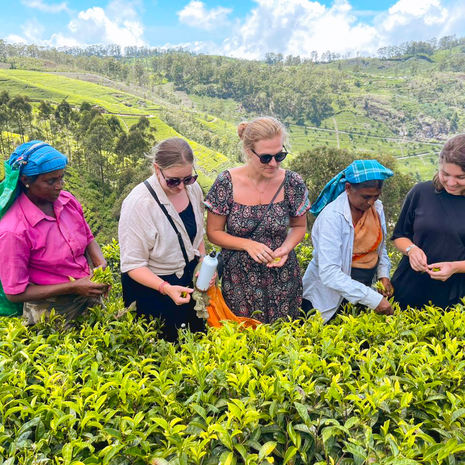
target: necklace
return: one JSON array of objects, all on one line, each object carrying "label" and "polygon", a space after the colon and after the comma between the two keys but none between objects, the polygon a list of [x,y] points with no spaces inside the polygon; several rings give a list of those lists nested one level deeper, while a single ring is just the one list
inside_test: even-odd
[{"label": "necklace", "polygon": [[263,205],[262,197],[265,193],[267,190],[272,180],[273,179],[269,179],[265,184],[265,186],[263,190],[261,190],[258,188],[258,184],[256,180],[255,180],[249,176],[247,176],[249,179],[255,191],[258,192],[258,201],[260,205]]}]

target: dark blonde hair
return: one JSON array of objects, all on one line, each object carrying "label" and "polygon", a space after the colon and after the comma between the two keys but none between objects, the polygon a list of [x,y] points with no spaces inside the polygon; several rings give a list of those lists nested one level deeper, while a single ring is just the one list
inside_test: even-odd
[{"label": "dark blonde hair", "polygon": [[273,117],[267,116],[259,117],[249,122],[242,122],[239,124],[237,129],[238,135],[242,142],[243,151],[246,155],[247,150],[251,150],[255,148],[255,144],[260,141],[270,139],[278,135],[282,135],[284,140],[286,140],[288,135],[284,126],[282,123]]},{"label": "dark blonde hair", "polygon": [[[460,134],[453,137],[446,142],[440,153],[439,158],[439,164],[445,163],[449,163],[454,164],[460,167],[465,174],[465,134]],[[433,184],[436,190],[439,191],[443,190],[444,188],[440,181],[438,171],[433,178]]]},{"label": "dark blonde hair", "polygon": [[172,167],[187,164],[193,164],[194,160],[194,157],[192,149],[188,143],[183,139],[175,137],[163,140],[153,147],[148,156],[151,158],[153,163],[157,164],[162,169],[168,169]]}]

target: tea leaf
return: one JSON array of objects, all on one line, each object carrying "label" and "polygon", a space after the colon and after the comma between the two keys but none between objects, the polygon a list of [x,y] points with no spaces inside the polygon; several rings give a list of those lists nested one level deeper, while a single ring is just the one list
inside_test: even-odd
[{"label": "tea leaf", "polygon": [[259,451],[259,459],[260,461],[269,456],[274,449],[275,449],[277,444],[273,441],[269,441],[262,446]]},{"label": "tea leaf", "polygon": [[290,446],[286,451],[284,457],[283,465],[286,465],[296,454],[298,450],[295,446]]}]

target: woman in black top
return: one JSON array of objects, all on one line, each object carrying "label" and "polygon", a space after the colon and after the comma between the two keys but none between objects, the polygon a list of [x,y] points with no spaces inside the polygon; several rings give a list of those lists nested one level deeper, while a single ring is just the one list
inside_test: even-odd
[{"label": "woman in black top", "polygon": [[392,279],[395,297],[402,307],[410,306],[421,307],[429,303],[444,308],[458,303],[465,295],[465,133],[448,140],[439,155],[439,170],[432,181],[420,183],[413,187],[406,198],[392,237],[394,244],[404,255]]}]

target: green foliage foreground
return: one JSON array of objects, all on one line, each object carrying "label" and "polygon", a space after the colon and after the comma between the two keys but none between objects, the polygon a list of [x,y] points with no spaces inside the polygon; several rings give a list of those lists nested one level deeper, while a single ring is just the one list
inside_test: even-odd
[{"label": "green foliage foreground", "polygon": [[464,361],[465,315],[461,306],[445,313],[434,307],[406,311],[387,318],[369,312],[355,318],[349,311],[327,327],[317,315],[301,321],[264,325],[254,331],[230,325],[203,335],[184,334],[178,347],[157,338],[157,327],[137,322],[116,298],[103,311],[96,307],[78,329],[62,332],[54,321],[27,328],[17,319],[0,319],[0,463],[7,464],[251,464],[415,464],[465,463],[465,416]]}]

